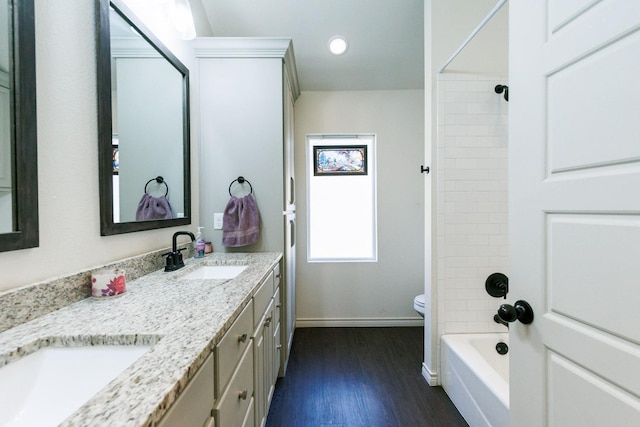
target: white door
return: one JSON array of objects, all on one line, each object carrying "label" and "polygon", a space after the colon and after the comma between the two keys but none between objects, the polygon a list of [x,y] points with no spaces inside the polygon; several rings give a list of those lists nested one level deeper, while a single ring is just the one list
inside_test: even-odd
[{"label": "white door", "polygon": [[510,221],[511,257],[510,298],[529,301],[536,316],[530,326],[515,322],[511,329],[511,401],[510,426],[640,426],[640,0],[521,0],[510,2]]}]

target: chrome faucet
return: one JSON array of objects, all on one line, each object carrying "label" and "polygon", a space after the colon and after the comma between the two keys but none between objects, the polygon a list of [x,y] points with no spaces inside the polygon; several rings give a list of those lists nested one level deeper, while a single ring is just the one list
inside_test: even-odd
[{"label": "chrome faucet", "polygon": [[182,255],[180,252],[184,249],[177,249],[177,237],[181,235],[185,235],[190,237],[191,241],[195,241],[195,237],[193,233],[186,231],[178,231],[173,234],[172,243],[172,251],[168,253],[163,254],[163,256],[167,256],[165,270],[165,272],[174,271],[183,267],[184,267],[184,263]]}]

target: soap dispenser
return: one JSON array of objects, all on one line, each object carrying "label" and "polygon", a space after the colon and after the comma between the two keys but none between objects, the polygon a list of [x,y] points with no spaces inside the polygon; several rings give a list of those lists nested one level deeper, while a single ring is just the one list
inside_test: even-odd
[{"label": "soap dispenser", "polygon": [[195,244],[196,248],[196,252],[195,257],[198,258],[203,258],[205,253],[205,240],[203,236],[202,231],[203,227],[198,227],[198,230],[196,236]]}]

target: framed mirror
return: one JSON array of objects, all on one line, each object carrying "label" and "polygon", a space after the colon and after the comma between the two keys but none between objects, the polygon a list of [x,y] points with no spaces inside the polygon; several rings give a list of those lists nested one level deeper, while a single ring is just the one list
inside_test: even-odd
[{"label": "framed mirror", "polygon": [[35,247],[39,245],[38,212],[36,95],[34,0],[0,0],[0,205],[0,252]]},{"label": "framed mirror", "polygon": [[191,224],[190,187],[189,90],[189,71],[144,25],[120,0],[96,0],[97,26],[97,77],[101,235],[111,235],[187,224]]}]

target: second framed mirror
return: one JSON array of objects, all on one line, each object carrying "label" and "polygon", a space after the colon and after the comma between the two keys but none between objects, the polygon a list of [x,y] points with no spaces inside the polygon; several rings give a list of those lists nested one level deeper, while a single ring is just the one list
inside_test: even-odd
[{"label": "second framed mirror", "polygon": [[121,1],[96,0],[98,24],[97,28],[99,144],[101,235],[109,235],[190,224],[189,97],[189,71],[144,25]]}]

